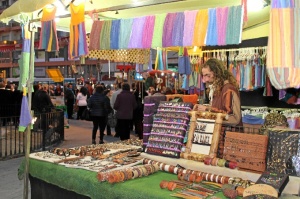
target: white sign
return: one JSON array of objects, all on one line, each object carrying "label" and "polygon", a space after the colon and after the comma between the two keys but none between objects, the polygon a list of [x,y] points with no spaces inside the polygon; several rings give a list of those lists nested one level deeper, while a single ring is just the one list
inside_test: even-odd
[{"label": "white sign", "polygon": [[208,155],[209,153],[212,140],[215,122],[215,120],[201,119],[197,119],[196,123],[196,127],[195,131],[193,135],[192,142],[191,152],[195,153],[206,154]]}]

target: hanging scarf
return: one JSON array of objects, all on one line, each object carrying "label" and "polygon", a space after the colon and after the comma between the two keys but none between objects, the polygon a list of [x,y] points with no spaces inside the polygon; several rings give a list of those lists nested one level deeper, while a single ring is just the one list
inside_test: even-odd
[{"label": "hanging scarf", "polygon": [[130,41],[128,45],[128,48],[142,48],[142,40],[143,34],[141,34],[143,31],[146,17],[144,17],[134,18],[133,23],[131,33]]},{"label": "hanging scarf", "polygon": [[217,31],[216,14],[216,9],[209,9],[208,11],[209,15],[208,20],[208,25],[206,37],[206,45],[210,45],[215,46],[217,45],[217,38],[218,40]]},{"label": "hanging scarf", "polygon": [[89,51],[90,50],[99,50],[100,48],[100,36],[103,24],[104,24],[104,21],[94,21],[92,27],[90,35]]},{"label": "hanging scarf", "polygon": [[155,21],[155,16],[147,16],[145,20],[145,22],[143,31],[142,44],[142,48],[151,48],[152,41],[153,37]]},{"label": "hanging scarf", "polygon": [[108,20],[104,22],[100,36],[100,49],[110,49],[110,37],[112,24],[112,20]]},{"label": "hanging scarf", "polygon": [[133,19],[121,19],[120,26],[119,43],[119,49],[126,49],[128,48],[128,44],[130,39],[131,31],[132,27]]},{"label": "hanging scarf", "polygon": [[168,13],[165,20],[163,29],[162,42],[162,46],[164,47],[168,47],[172,46],[172,33],[174,25],[174,23],[177,13]]},{"label": "hanging scarf", "polygon": [[194,32],[193,42],[193,46],[204,46],[205,44],[205,40],[207,31],[208,21],[208,9],[204,9],[206,10],[199,10],[197,14],[195,23]]},{"label": "hanging scarf", "polygon": [[196,17],[198,11],[194,10],[195,11],[185,11],[184,14],[184,24],[183,41],[183,46],[192,46],[193,37],[194,33],[194,29]]},{"label": "hanging scarf", "polygon": [[110,48],[113,49],[119,49],[119,36],[120,32],[119,34],[120,28],[120,20],[113,20],[112,23],[111,27],[110,42]]},{"label": "hanging scarf", "polygon": [[153,36],[152,43],[151,47],[153,48],[162,47],[162,39],[164,24],[166,16],[166,13],[162,14],[158,14],[154,16],[156,17],[155,20],[154,31]]},{"label": "hanging scarf", "polygon": [[183,42],[184,20],[184,13],[182,12],[178,12],[176,16],[174,22],[174,24],[172,32],[172,42],[171,46],[183,46]]},{"label": "hanging scarf", "polygon": [[216,8],[216,13],[217,33],[218,37],[217,41],[217,45],[226,45],[226,31],[228,16],[228,7],[223,7],[225,8]]}]

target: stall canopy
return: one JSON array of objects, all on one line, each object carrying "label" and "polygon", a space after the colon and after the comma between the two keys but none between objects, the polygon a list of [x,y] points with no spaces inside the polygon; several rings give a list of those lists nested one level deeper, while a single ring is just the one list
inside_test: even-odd
[{"label": "stall canopy", "polygon": [[[211,1],[203,0],[129,0],[107,1],[103,0],[86,0],[85,6],[86,14],[86,19],[85,23],[87,32],[91,31],[92,20],[88,13],[92,11],[97,11],[99,19],[118,19],[133,18],[143,16],[166,13],[179,12],[190,10],[195,10],[220,7],[241,5],[241,0],[209,0]],[[33,13],[34,18],[38,20],[42,16],[38,16],[39,11],[48,4],[54,4],[58,7],[62,7],[62,9],[58,11],[58,15],[63,16],[57,23],[57,30],[64,31],[69,31],[70,18],[68,10],[64,10],[62,4],[66,6],[70,3],[71,0],[18,0],[10,7],[3,12],[0,16],[0,20],[6,22],[12,19],[19,21],[19,13]],[[259,37],[268,36],[269,5],[262,10],[258,12],[252,12],[248,13],[248,22],[245,24],[243,32],[243,39],[255,38]],[[74,3],[79,2],[83,0],[75,0]]]}]

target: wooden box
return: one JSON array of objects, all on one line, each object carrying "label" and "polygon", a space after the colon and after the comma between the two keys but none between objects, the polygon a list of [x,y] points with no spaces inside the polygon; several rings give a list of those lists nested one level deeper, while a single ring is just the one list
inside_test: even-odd
[{"label": "wooden box", "polygon": [[243,169],[257,171],[261,172],[265,171],[266,167],[266,157],[268,142],[268,137],[265,135],[250,134],[233,132],[226,132],[224,147],[224,159],[230,161],[237,162],[238,168]]}]

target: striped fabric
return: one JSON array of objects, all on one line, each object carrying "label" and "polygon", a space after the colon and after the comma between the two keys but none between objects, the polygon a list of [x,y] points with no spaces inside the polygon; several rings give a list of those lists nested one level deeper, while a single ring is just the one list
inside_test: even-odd
[{"label": "striped fabric", "polygon": [[205,10],[199,10],[196,16],[195,26],[194,29],[193,46],[203,46],[205,45],[205,41],[208,24],[208,11],[207,9]]},{"label": "striped fabric", "polygon": [[300,87],[300,70],[299,39],[299,16],[300,18],[298,4],[299,6],[299,0],[295,1],[289,0],[285,1],[281,0],[274,0],[271,5],[270,20],[270,33],[268,41],[267,58],[267,72],[268,72],[271,84],[277,89],[285,89],[291,87]]},{"label": "striped fabric", "polygon": [[152,41],[153,37],[155,21],[155,16],[147,16],[145,20],[145,22],[143,31],[142,36],[143,34],[142,43],[142,48],[151,48]]},{"label": "striped fabric", "polygon": [[120,24],[120,20],[113,20],[112,23],[110,37],[110,48],[113,49],[118,49],[119,47],[119,38]]},{"label": "striped fabric", "polygon": [[100,38],[100,49],[110,49],[110,36],[111,32],[112,22],[111,20],[107,20],[106,22],[105,20],[101,31]]},{"label": "striped fabric", "polygon": [[153,34],[152,45],[151,47],[153,48],[162,47],[162,39],[164,24],[166,16],[166,14],[159,14],[154,16],[156,17],[155,19],[154,32]]},{"label": "striped fabric", "polygon": [[100,36],[102,28],[104,21],[94,21],[92,27],[90,35],[89,51],[90,50],[99,50],[100,48]]}]

